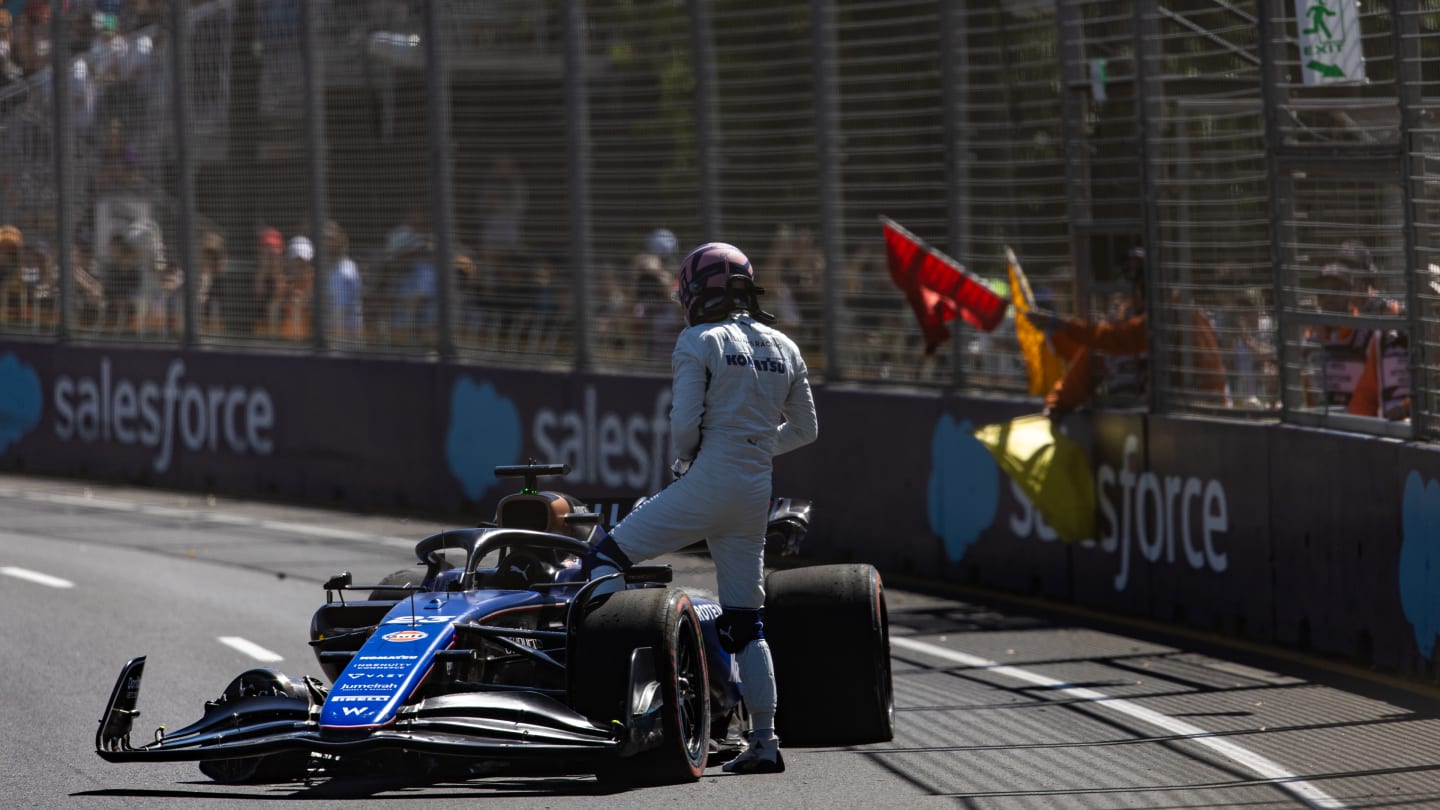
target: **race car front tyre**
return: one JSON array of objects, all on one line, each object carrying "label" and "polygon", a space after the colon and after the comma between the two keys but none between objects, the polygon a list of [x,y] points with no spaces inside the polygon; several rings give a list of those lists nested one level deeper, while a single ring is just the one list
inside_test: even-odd
[{"label": "race car front tyre", "polygon": [[[311,755],[305,751],[293,751],[264,756],[200,761],[199,766],[201,773],[216,782],[229,785],[274,783],[298,781],[307,777]],[[294,700],[307,712],[315,700],[306,686],[272,669],[252,669],[234,678],[217,700],[206,703],[206,712],[223,711],[247,698],[258,697],[282,697]]]},{"label": "race car front tyre", "polygon": [[597,723],[629,722],[629,676],[633,651],[644,646],[651,648],[663,698],[661,742],[657,747],[605,763],[596,773],[602,783],[624,786],[670,784],[697,781],[707,764],[710,727],[708,677],[699,617],[685,592],[669,588],[647,588],[617,592],[594,602],[581,622],[570,667],[570,690],[574,709]]},{"label": "race car front tyre", "polygon": [[[396,571],[384,577],[378,585],[382,586],[374,590],[367,596],[370,601],[396,601],[407,598],[411,591],[403,589],[409,586],[420,585],[425,579],[425,569],[417,566]],[[446,562],[441,565],[441,571],[453,569],[453,564]]]},{"label": "race car front tyre", "polygon": [[893,737],[893,702],[886,607],[881,577],[873,566],[858,564],[816,566],[772,572],[766,579],[764,630],[774,662],[777,686],[777,733],[785,745],[846,745],[890,741]]}]

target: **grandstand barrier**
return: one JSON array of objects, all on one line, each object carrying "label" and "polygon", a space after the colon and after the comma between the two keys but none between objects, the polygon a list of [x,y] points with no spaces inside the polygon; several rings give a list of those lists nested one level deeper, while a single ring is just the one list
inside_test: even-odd
[{"label": "grandstand barrier", "polygon": [[[1440,451],[1425,445],[1283,425],[1111,412],[1072,417],[1065,427],[1090,453],[1097,491],[1097,538],[1072,544],[1058,540],[970,433],[973,428],[1033,411],[1033,402],[919,391],[901,392],[822,384],[815,388],[822,432],[817,443],[777,459],[775,491],[814,499],[816,510],[808,552],[823,559],[872,561],[883,570],[1025,595],[1341,657],[1414,677],[1434,678],[1440,610],[1433,587],[1440,547]],[[346,358],[149,348],[95,347],[0,342],[0,470],[384,512],[420,511],[458,522],[485,520],[507,486],[490,473],[495,465],[537,460],[571,463],[568,490],[597,497],[652,492],[668,478],[668,379],[654,375],[592,375],[486,368],[406,359]]]}]

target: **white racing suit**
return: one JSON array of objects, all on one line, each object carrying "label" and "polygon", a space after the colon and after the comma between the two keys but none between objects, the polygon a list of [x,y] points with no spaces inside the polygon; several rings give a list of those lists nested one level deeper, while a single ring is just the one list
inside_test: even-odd
[{"label": "white racing suit", "polygon": [[[611,533],[615,543],[632,564],[705,539],[716,565],[719,600],[726,613],[734,610],[759,630],[758,611],[764,603],[764,538],[769,511],[773,457],[814,441],[819,429],[806,366],[796,344],[780,331],[759,322],[742,310],[721,321],[688,327],[679,336],[672,357],[673,385],[670,430],[672,450],[681,468],[690,463],[684,475],[631,512]],[[737,653],[746,701],[757,731],[769,720],[772,729],[775,698],[773,667],[762,633],[758,640],[743,645]],[[741,629],[741,640],[751,635],[748,626]]]}]

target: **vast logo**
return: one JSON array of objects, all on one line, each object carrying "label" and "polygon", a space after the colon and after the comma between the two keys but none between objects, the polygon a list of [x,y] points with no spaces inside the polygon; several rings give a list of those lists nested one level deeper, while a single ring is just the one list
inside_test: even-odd
[{"label": "vast logo", "polygon": [[13,353],[6,353],[0,360],[0,455],[35,428],[39,424],[43,400],[38,376],[32,368],[20,362]]},{"label": "vast logo", "polygon": [[947,556],[953,561],[959,561],[982,532],[993,523],[998,510],[1000,470],[990,453],[971,433],[972,427],[968,421],[957,423],[947,414],[937,422],[932,437],[931,476],[928,485],[928,516],[931,530],[942,538]]},{"label": "vast logo", "polygon": [[445,441],[445,454],[450,471],[460,483],[466,496],[472,500],[478,499],[495,484],[494,466],[517,463],[521,448],[522,425],[516,408],[510,400],[502,396],[488,382],[477,385],[468,375],[459,378],[453,388],[450,401],[450,422]]},{"label": "vast logo", "polygon": [[1400,595],[1405,616],[1412,625],[1419,651],[1426,660],[1432,656],[1440,630],[1440,589],[1435,586],[1440,573],[1440,524],[1440,482],[1424,481],[1418,472],[1412,470],[1408,475],[1403,493],[1402,514],[1402,544],[1398,566]]}]

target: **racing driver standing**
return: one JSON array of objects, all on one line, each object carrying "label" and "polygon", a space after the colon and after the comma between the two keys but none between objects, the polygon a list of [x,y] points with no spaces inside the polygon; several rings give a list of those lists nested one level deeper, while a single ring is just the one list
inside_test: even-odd
[{"label": "racing driver standing", "polygon": [[711,242],[695,248],[682,260],[676,293],[687,323],[672,353],[672,399],[670,431],[676,481],[642,503],[607,535],[601,532],[584,564],[590,576],[601,576],[705,539],[715,563],[722,614],[716,623],[722,646],[738,659],[744,699],[752,721],[748,745],[740,755],[722,766],[730,773],[779,773],[785,769],[775,730],[776,685],[772,657],[763,633],[764,539],[771,495],[773,457],[815,441],[819,429],[806,366],[794,341],[771,325],[775,318],[759,308],[753,268],[745,254],[730,244]]}]

